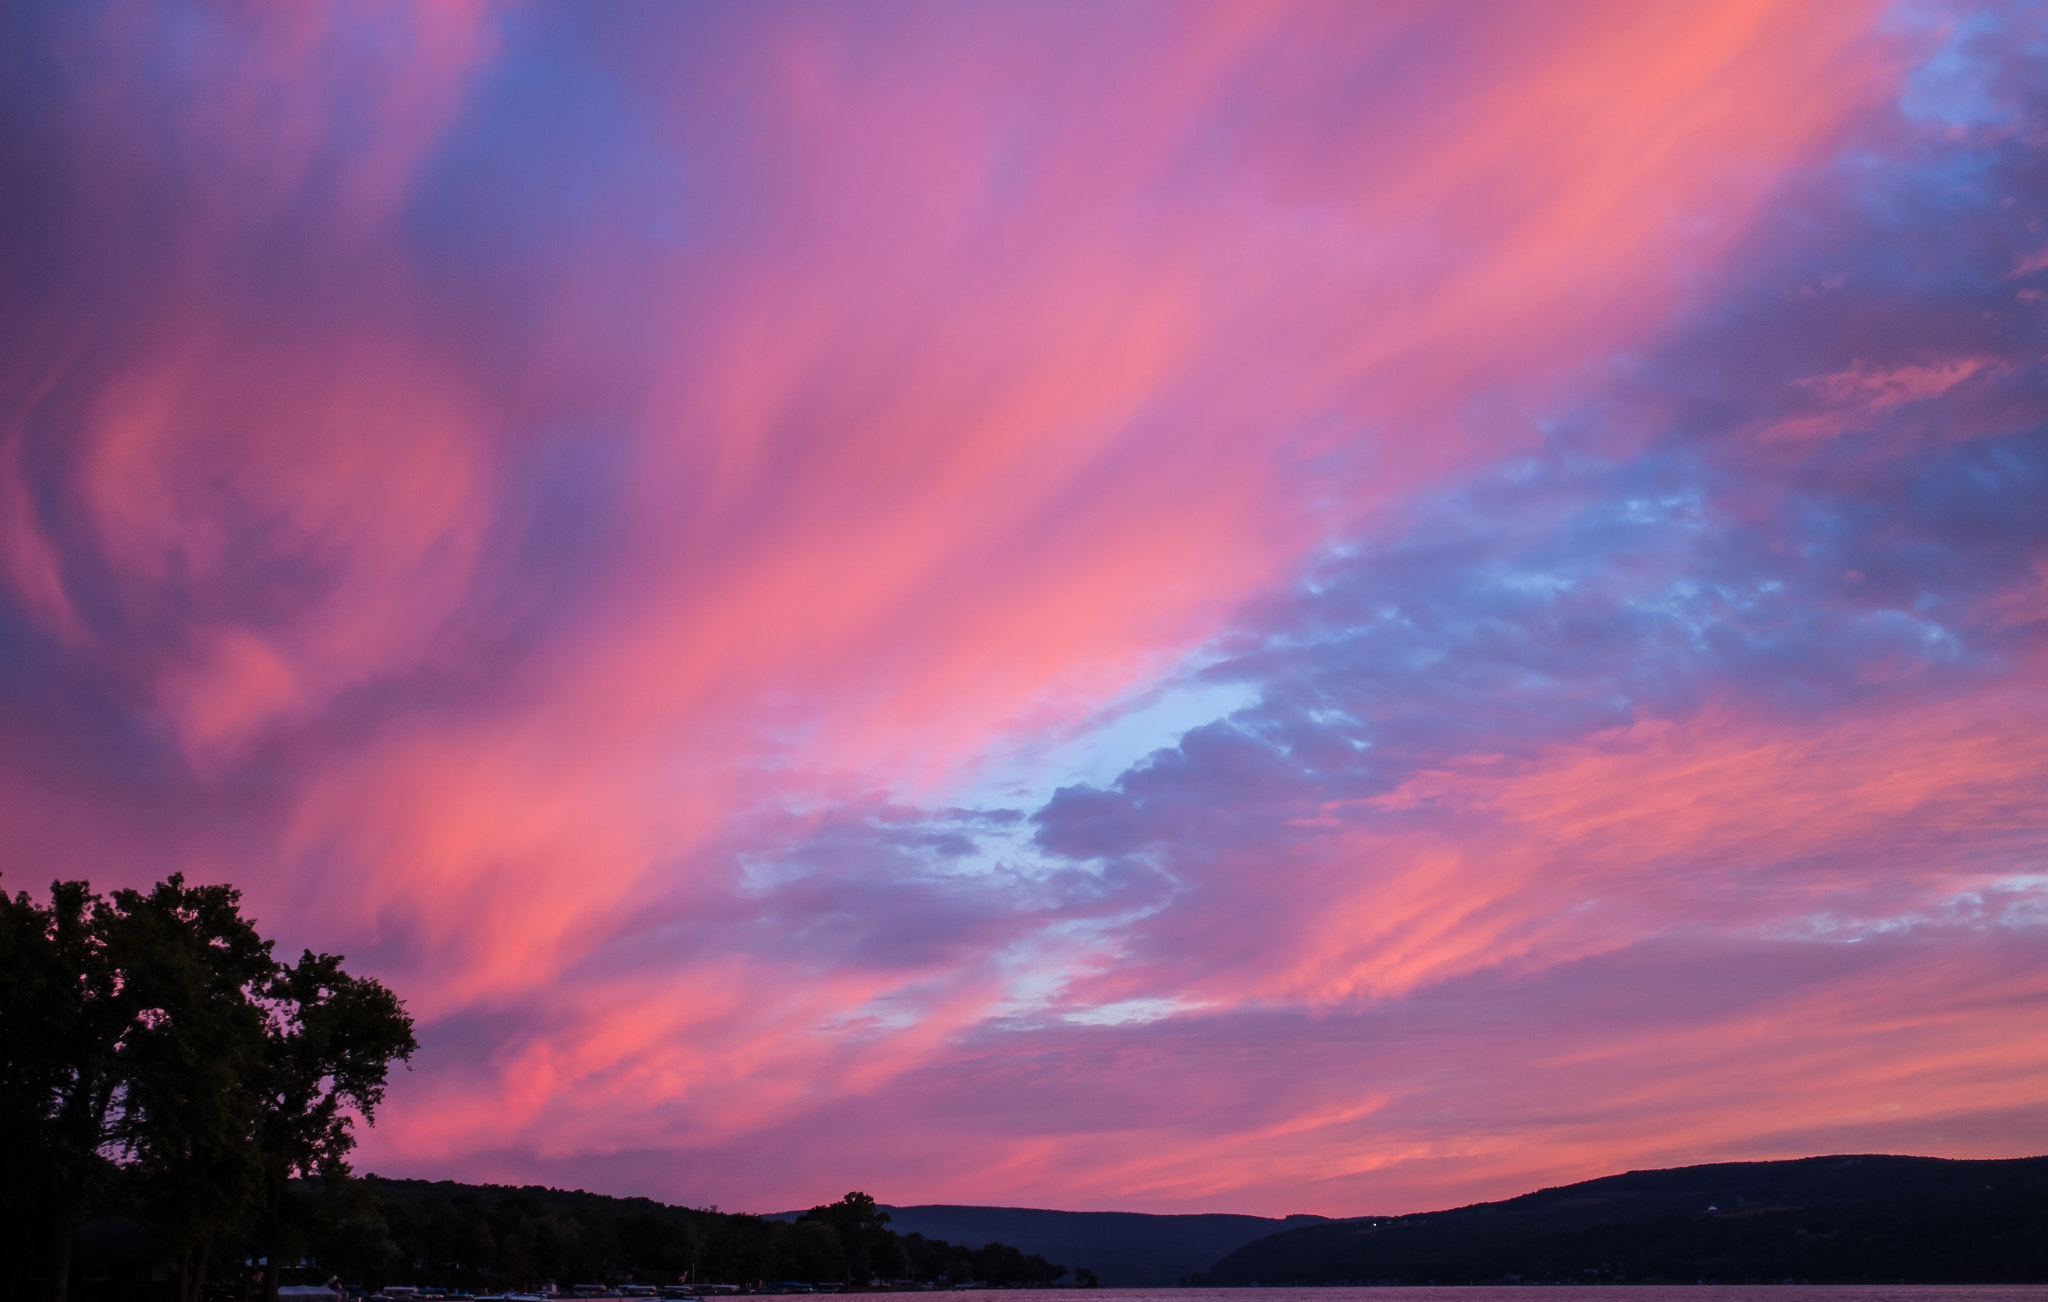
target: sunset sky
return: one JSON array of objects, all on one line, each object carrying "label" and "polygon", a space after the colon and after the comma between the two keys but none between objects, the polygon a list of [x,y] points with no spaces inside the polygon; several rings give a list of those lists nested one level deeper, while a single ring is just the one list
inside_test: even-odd
[{"label": "sunset sky", "polygon": [[230,880],[280,948],[337,951],[407,999],[422,1040],[356,1163],[382,1174],[565,1185],[767,1212],[866,1190],[885,1202],[1346,1215],[1422,1210],[1635,1167],[1850,1151],[1993,1157],[2048,1152],[2048,17],[2026,4],[1595,0],[1507,2],[166,3],[9,5],[0,93],[0,886]]}]

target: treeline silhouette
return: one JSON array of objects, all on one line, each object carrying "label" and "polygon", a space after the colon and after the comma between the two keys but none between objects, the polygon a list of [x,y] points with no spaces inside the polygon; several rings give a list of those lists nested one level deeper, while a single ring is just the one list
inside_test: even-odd
[{"label": "treeline silhouette", "polygon": [[2048,1282],[2048,1157],[1994,1160],[1954,1160],[1890,1155],[1850,1155],[1631,1172],[1446,1211],[1332,1222],[1271,1235],[1235,1250],[1189,1282],[1199,1285],[1304,1284],[1681,1283],[1947,1283]]},{"label": "treeline silhouette", "polygon": [[[368,1178],[305,1182],[299,1189],[307,1218],[318,1229],[308,1238],[316,1276],[330,1271],[367,1285],[409,1284],[475,1292],[558,1284],[690,1283],[752,1285],[786,1282],[864,1286],[874,1281],[1048,1286],[1069,1275],[1068,1267],[996,1242],[973,1248],[888,1229],[889,1216],[866,1193],[854,1192],[788,1220],[533,1186],[518,1187]],[[1081,1285],[1094,1282],[1086,1269],[1071,1272]]]},{"label": "treeline silhouette", "polygon": [[995,1242],[972,1248],[888,1230],[888,1214],[859,1192],[788,1221],[549,1189],[353,1178],[348,1165],[356,1120],[373,1121],[393,1062],[409,1059],[417,1046],[403,1002],[378,982],[346,973],[338,956],[306,952],[293,963],[277,959],[228,885],[190,886],[175,875],[146,891],[94,892],[86,882],[54,882],[47,903],[0,891],[0,1297],[69,1300],[81,1274],[73,1243],[85,1242],[87,1257],[118,1241],[128,1273],[117,1285],[100,1279],[80,1292],[178,1299],[276,1297],[290,1260],[295,1278],[340,1276],[373,1289],[400,1282],[477,1291],[562,1283],[837,1283],[861,1286],[872,1280],[1044,1285],[1066,1277],[1067,1267]]},{"label": "treeline silhouette", "polygon": [[[240,894],[229,885],[190,886],[176,875],[146,891],[93,892],[85,881],[54,882],[48,904],[0,891],[0,1279],[6,1297],[68,1299],[75,1229],[85,1222],[116,1216],[141,1227],[164,1273],[162,1292],[197,1302],[213,1279],[239,1298],[255,1287],[275,1302],[282,1257],[301,1248],[308,1212],[292,1181],[314,1176],[345,1179],[355,1119],[371,1120],[383,1096],[389,1065],[414,1053],[412,1022],[399,999],[378,982],[346,973],[338,956],[307,952],[283,962],[240,910]],[[259,1257],[267,1261],[260,1280],[250,1280],[241,1263]]]}]

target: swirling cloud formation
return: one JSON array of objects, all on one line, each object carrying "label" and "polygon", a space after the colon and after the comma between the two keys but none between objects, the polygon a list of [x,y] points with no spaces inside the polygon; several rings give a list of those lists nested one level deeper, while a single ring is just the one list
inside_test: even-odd
[{"label": "swirling cloud formation", "polygon": [[802,1205],[856,1184],[888,1200],[1340,1213],[1407,1210],[1641,1165],[1851,1149],[2011,1156],[2048,1139],[2048,27],[2023,5],[1702,3],[689,6],[111,3],[13,10],[0,85],[0,797],[9,883],[230,879],[285,942],[343,951],[407,995],[427,1046],[364,1148],[384,1172],[546,1181],[735,1206]]}]

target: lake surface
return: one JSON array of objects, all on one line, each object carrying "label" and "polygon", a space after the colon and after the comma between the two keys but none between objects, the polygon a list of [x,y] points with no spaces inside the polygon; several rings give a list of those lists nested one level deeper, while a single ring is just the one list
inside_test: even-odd
[{"label": "lake surface", "polygon": [[1385,1287],[1104,1288],[1097,1290],[1000,1290],[998,1297],[1043,1299],[1047,1302],[1075,1302],[1081,1298],[1096,1298],[1104,1302],[1332,1302],[2048,1302],[2048,1284],[2032,1285],[1735,1285],[1577,1285]]}]

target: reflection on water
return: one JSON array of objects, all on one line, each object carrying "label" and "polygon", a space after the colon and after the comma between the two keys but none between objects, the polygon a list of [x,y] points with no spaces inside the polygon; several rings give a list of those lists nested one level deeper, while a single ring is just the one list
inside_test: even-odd
[{"label": "reflection on water", "polygon": [[1179,1288],[1106,1288],[1084,1292],[1073,1290],[1001,1290],[1001,1297],[1076,1302],[1077,1297],[1109,1302],[1329,1302],[2048,1302],[2048,1284],[1926,1285],[1919,1284],[1769,1285],[1599,1285]]}]

